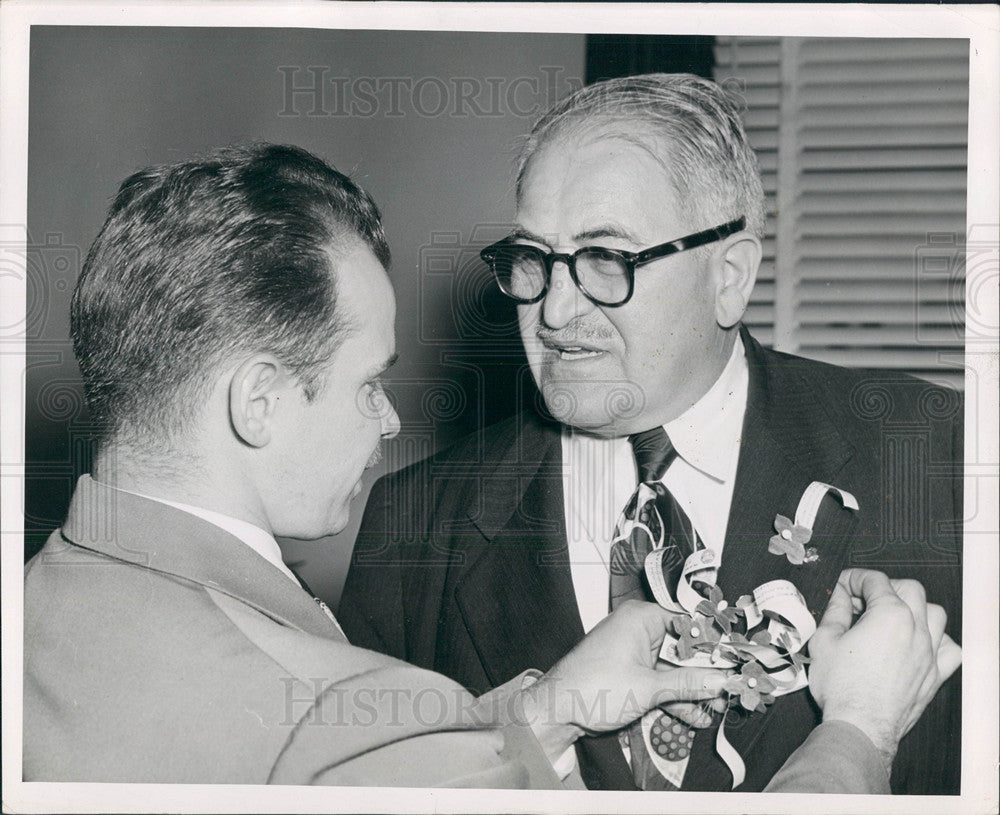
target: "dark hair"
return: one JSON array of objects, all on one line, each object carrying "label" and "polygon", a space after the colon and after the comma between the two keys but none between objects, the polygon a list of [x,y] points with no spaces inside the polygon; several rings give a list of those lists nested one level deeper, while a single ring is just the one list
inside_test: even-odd
[{"label": "dark hair", "polygon": [[312,154],[295,147],[264,144],[222,149],[202,159],[147,168],[124,180],[85,262],[71,302],[71,335],[83,378],[87,402],[99,439],[128,439],[134,443],[161,442],[182,430],[207,396],[215,369],[236,352],[266,350],[278,356],[301,381],[310,400],[322,388],[321,373],[349,327],[336,311],[336,277],[329,253],[363,241],[386,267],[390,258],[378,209],[368,193]]}]

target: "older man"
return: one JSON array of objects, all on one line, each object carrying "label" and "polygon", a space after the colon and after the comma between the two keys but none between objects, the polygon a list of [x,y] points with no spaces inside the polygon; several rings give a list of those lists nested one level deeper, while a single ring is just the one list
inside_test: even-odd
[{"label": "older man", "polygon": [[[919,579],[948,614],[951,634],[960,632],[961,400],[954,394],[897,373],[841,369],[763,349],[741,325],[761,257],[765,202],[756,162],[733,102],[715,83],[685,75],[651,75],[593,84],[559,103],[536,124],[524,147],[518,172],[516,225],[510,237],[482,251],[503,291],[517,302],[523,344],[549,416],[523,415],[486,430],[468,442],[379,482],[370,499],[344,594],[343,625],[355,641],[436,669],[481,693],[529,667],[548,665],[606,616],[616,599],[642,590],[634,551],[629,557],[619,543],[643,513],[655,512],[677,567],[692,553],[708,548],[721,563],[716,583],[731,602],[771,579],[795,583],[813,614],[821,614],[844,566],[876,563],[894,575]],[[728,789],[733,780],[708,733],[697,737],[683,708],[659,732],[682,732],[666,746],[609,735],[577,742],[584,778],[591,788]],[[960,736],[959,682],[952,680],[901,747],[882,747],[897,792],[958,792]],[[806,692],[780,697],[767,714],[728,718],[732,741],[749,767],[743,790],[760,790],[820,719]],[[859,506],[832,491],[818,506],[810,538],[772,542],[815,481],[849,492]],[[642,756],[653,748],[669,756],[650,773]],[[390,518],[407,518],[405,534],[392,529]]]},{"label": "older man", "polygon": [[[381,390],[380,378],[395,358],[393,293],[385,269],[389,256],[377,208],[365,192],[315,157],[299,149],[263,145],[142,171],[125,180],[88,257],[72,301],[72,333],[93,420],[102,428],[93,473],[80,479],[66,521],[26,568],[23,777],[31,781],[355,784],[412,786],[553,787],[579,782],[571,766],[556,774],[553,764],[583,732],[618,728],[665,700],[714,698],[724,678],[714,669],[655,671],[654,658],[666,631],[667,613],[650,603],[627,603],[546,674],[526,672],[478,701],[449,679],[349,644],[332,615],[283,564],[274,534],[316,539],[343,529],[363,470],[377,459],[380,441],[398,431],[397,417]],[[851,723],[853,694],[840,692],[840,673],[860,673],[834,654],[860,653],[853,643],[867,625],[884,632],[899,600],[886,580],[861,575],[840,589],[841,611],[827,619],[830,717],[774,782],[778,789],[876,789],[875,749]],[[936,691],[942,628],[931,619],[914,628],[916,646],[885,678],[904,680],[892,720],[902,728]],[[879,605],[848,632],[852,595]],[[830,775],[830,754],[840,757]]]}]

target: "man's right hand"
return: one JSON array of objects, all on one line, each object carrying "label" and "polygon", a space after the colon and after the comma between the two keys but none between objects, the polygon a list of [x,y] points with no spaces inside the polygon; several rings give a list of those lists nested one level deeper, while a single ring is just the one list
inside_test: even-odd
[{"label": "man's right hand", "polygon": [[654,707],[679,700],[712,700],[720,695],[726,678],[725,671],[700,668],[677,668],[658,661],[658,655],[673,615],[654,603],[629,600],[603,620],[525,694],[525,710],[535,734],[550,758],[557,758],[582,734],[615,730],[627,725]]},{"label": "man's right hand", "polygon": [[[946,614],[940,606],[928,603],[921,583],[911,580],[891,580],[881,572],[856,569],[843,571],[818,628],[808,644],[812,662],[808,671],[810,692],[823,711],[823,721],[840,720],[853,724],[869,737],[881,753],[889,773],[900,740],[912,728],[941,685],[961,664],[961,648],[944,632]],[[852,626],[855,613],[862,614]]]}]

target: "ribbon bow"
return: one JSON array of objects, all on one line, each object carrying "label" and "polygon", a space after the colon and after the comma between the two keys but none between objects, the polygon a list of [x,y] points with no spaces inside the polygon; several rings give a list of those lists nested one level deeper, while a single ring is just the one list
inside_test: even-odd
[{"label": "ribbon bow", "polygon": [[[645,558],[644,569],[655,599],[661,606],[677,614],[672,624],[674,634],[665,636],[659,658],[677,666],[708,667],[737,669],[724,686],[731,702],[748,711],[764,712],[777,697],[799,690],[809,685],[805,666],[810,660],[800,653],[817,627],[801,593],[789,580],[774,580],[762,584],[730,605],[716,584],[720,558],[710,549],[697,550],[686,559],[674,597],[665,578],[664,549],[654,549]],[[785,556],[794,564],[809,563],[819,558],[814,548],[807,548],[820,502],[830,490],[839,494],[845,507],[858,510],[857,500],[850,493],[820,482],[812,482],[802,496],[793,521],[779,514],[774,522],[777,534],[770,539],[769,552]],[[744,781],[746,770],[743,760],[726,738],[724,719],[716,734],[716,751],[732,773],[734,789]]]}]

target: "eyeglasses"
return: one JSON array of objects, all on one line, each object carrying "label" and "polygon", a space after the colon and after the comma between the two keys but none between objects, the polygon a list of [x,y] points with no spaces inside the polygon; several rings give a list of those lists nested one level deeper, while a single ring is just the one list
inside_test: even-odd
[{"label": "eyeglasses", "polygon": [[721,240],[745,228],[746,218],[742,217],[728,223],[649,248],[637,253],[600,247],[583,247],[570,254],[547,252],[535,246],[517,243],[511,238],[506,238],[481,250],[480,256],[491,268],[501,291],[519,303],[528,304],[540,301],[548,289],[553,267],[558,260],[567,264],[571,278],[578,289],[592,302],[600,306],[614,307],[627,303],[633,294],[635,269],[654,260]]}]

